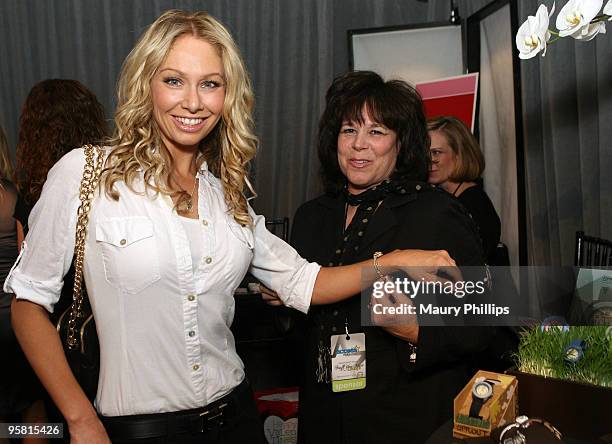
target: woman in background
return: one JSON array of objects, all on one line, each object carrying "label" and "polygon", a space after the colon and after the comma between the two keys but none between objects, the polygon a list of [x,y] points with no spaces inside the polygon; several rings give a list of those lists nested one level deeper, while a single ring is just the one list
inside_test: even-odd
[{"label": "woman in background", "polygon": [[55,163],[68,152],[87,143],[98,143],[107,136],[108,129],[104,109],[93,92],[76,80],[64,79],[46,79],[33,86],[24,102],[19,121],[19,135],[16,151],[16,181],[23,201],[19,200],[16,211],[16,217],[23,225],[27,231],[27,220],[30,210],[38,200],[48,172]]},{"label": "woman in background", "polygon": [[428,121],[428,128],[431,141],[430,149],[432,162],[429,173],[429,182],[438,186],[454,196],[467,208],[478,227],[487,263],[492,264],[501,233],[501,222],[491,201],[480,184],[480,178],[485,167],[484,157],[475,138],[461,120],[451,116],[442,116]]},{"label": "woman in background", "polygon": [[[504,285],[496,287],[497,296],[509,292],[503,297],[513,301],[518,296],[508,272],[509,261],[507,251],[497,249],[501,233],[501,221],[491,201],[481,185],[482,181],[481,176],[485,166],[485,161],[477,140],[462,121],[452,116],[441,116],[428,121],[428,128],[431,141],[430,150],[432,163],[430,168],[428,182],[438,186],[457,198],[469,212],[477,226],[485,254],[486,262],[490,265],[505,266],[491,269],[493,276],[493,286],[503,281]],[[473,368],[492,371],[503,372],[514,364],[512,355],[518,346],[518,337],[512,329],[507,327],[492,327],[487,333],[489,339],[487,348],[474,359]]]},{"label": "woman in background", "polygon": [[[6,293],[0,288],[0,352],[2,356],[2,364],[0,364],[0,422],[18,422],[41,423],[46,422],[45,408],[42,399],[42,388],[20,349],[11,326],[11,314],[10,310],[12,295]],[[3,283],[18,255],[20,240],[23,236],[22,228],[14,217],[15,206],[18,199],[18,192],[12,181],[13,169],[10,157],[7,139],[2,127],[0,127],[0,282]],[[28,438],[23,440],[24,443],[44,443],[48,440],[35,440]],[[0,444],[9,443],[0,437]]]}]

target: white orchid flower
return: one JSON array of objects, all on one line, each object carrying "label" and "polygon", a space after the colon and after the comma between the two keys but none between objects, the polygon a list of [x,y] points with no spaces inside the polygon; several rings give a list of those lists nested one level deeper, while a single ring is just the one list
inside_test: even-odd
[{"label": "white orchid flower", "polygon": [[519,52],[519,58],[524,59],[534,58],[541,50],[544,57],[546,51],[547,43],[551,36],[548,30],[549,22],[549,18],[554,12],[554,2],[550,13],[545,5],[540,5],[535,16],[528,16],[527,20],[522,24],[517,33],[516,38],[516,45]]},{"label": "white orchid flower", "polygon": [[585,41],[589,41],[593,39],[597,35],[600,33],[604,34],[606,31],[605,22],[601,21],[603,22],[598,22],[590,24],[582,29],[579,33],[571,35],[572,37],[578,40]]},{"label": "white orchid flower", "polygon": [[610,20],[612,20],[612,0],[609,0],[604,7],[602,12],[604,12],[602,13],[611,17],[607,19]]},{"label": "white orchid flower", "polygon": [[589,26],[592,19],[596,17],[602,6],[604,0],[569,0],[559,12],[556,21],[556,26],[559,31],[559,37],[571,36],[578,39],[585,40],[590,40],[603,29],[605,33],[605,27],[598,26],[594,27]]}]

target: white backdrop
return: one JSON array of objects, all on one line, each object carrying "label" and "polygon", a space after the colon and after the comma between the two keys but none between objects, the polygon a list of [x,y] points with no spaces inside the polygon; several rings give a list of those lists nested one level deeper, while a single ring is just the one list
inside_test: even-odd
[{"label": "white backdrop", "polygon": [[510,13],[509,6],[505,6],[481,21],[480,100],[479,128],[481,148],[485,156],[486,166],[483,176],[485,190],[491,199],[502,222],[501,241],[507,245],[509,252],[511,265],[519,265],[518,203],[514,98],[512,66],[512,35],[510,25]]},{"label": "white backdrop", "polygon": [[410,29],[386,32],[366,34],[354,34],[352,37],[354,70],[373,70],[387,79],[400,78],[412,84],[420,82],[463,74],[461,26],[442,26],[440,27]]}]

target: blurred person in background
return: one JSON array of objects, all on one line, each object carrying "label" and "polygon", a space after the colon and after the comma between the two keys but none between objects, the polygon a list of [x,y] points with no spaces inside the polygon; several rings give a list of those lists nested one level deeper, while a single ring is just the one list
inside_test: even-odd
[{"label": "blurred person in background", "polygon": [[24,103],[19,121],[19,131],[16,152],[16,183],[22,198],[17,204],[16,215],[27,231],[27,218],[31,209],[38,200],[48,172],[55,163],[68,152],[87,143],[96,143],[101,141],[107,136],[108,130],[104,109],[93,92],[76,80],[64,79],[46,79],[33,86]]},{"label": "blurred person in background", "polygon": [[[42,389],[19,347],[11,325],[11,315],[10,308],[13,295],[6,293],[0,288],[0,354],[1,358],[0,373],[0,422],[13,422],[42,423],[46,422],[46,415],[41,393]],[[21,242],[23,238],[23,229],[21,225],[14,217],[15,206],[18,199],[17,189],[12,181],[13,175],[13,167],[10,157],[7,139],[2,127],[0,127],[0,282],[3,283],[18,255]],[[48,440],[34,440],[28,438],[23,440],[24,443],[44,443]],[[0,443],[5,444],[10,441],[0,437]]]},{"label": "blurred person in background", "polygon": [[483,189],[481,176],[485,166],[485,161],[477,140],[462,121],[452,116],[441,116],[428,121],[428,128],[431,141],[430,150],[432,162],[429,173],[429,182],[443,189],[458,199],[470,213],[479,230],[487,263],[495,265],[495,252],[501,236],[501,224],[500,219],[489,197]]},{"label": "blurred person in background", "polygon": [[[431,142],[430,146],[431,162],[428,181],[456,197],[468,211],[477,226],[487,264],[500,267],[492,267],[493,285],[500,300],[516,300],[518,294],[508,269],[510,264],[506,246],[500,243],[501,229],[501,221],[490,199],[482,187],[482,176],[485,166],[485,159],[476,138],[461,120],[452,116],[440,116],[428,121],[428,129]],[[487,333],[490,339],[487,349],[476,357],[473,365],[475,369],[503,372],[513,365],[512,353],[518,349],[518,335],[509,327],[495,327]]]}]

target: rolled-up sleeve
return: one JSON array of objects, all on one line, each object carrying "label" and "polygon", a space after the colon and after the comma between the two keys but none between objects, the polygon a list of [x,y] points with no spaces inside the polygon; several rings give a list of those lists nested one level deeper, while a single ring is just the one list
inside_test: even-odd
[{"label": "rolled-up sleeve", "polygon": [[53,308],[59,299],[63,283],[63,278],[71,265],[75,242],[76,214],[79,203],[79,189],[84,163],[84,149],[76,149],[65,155],[49,172],[40,197],[33,209],[28,220],[29,229],[20,255],[4,283],[4,292],[15,294],[17,299],[25,299],[42,306],[49,312],[53,312]]},{"label": "rolled-up sleeve", "polygon": [[264,217],[250,212],[253,219],[253,231],[254,239],[253,258],[251,263],[250,272],[265,285],[278,293],[279,297],[285,305],[296,309],[307,314],[309,308],[317,276],[321,267],[315,263],[311,263],[301,257],[294,248],[267,230]]}]

